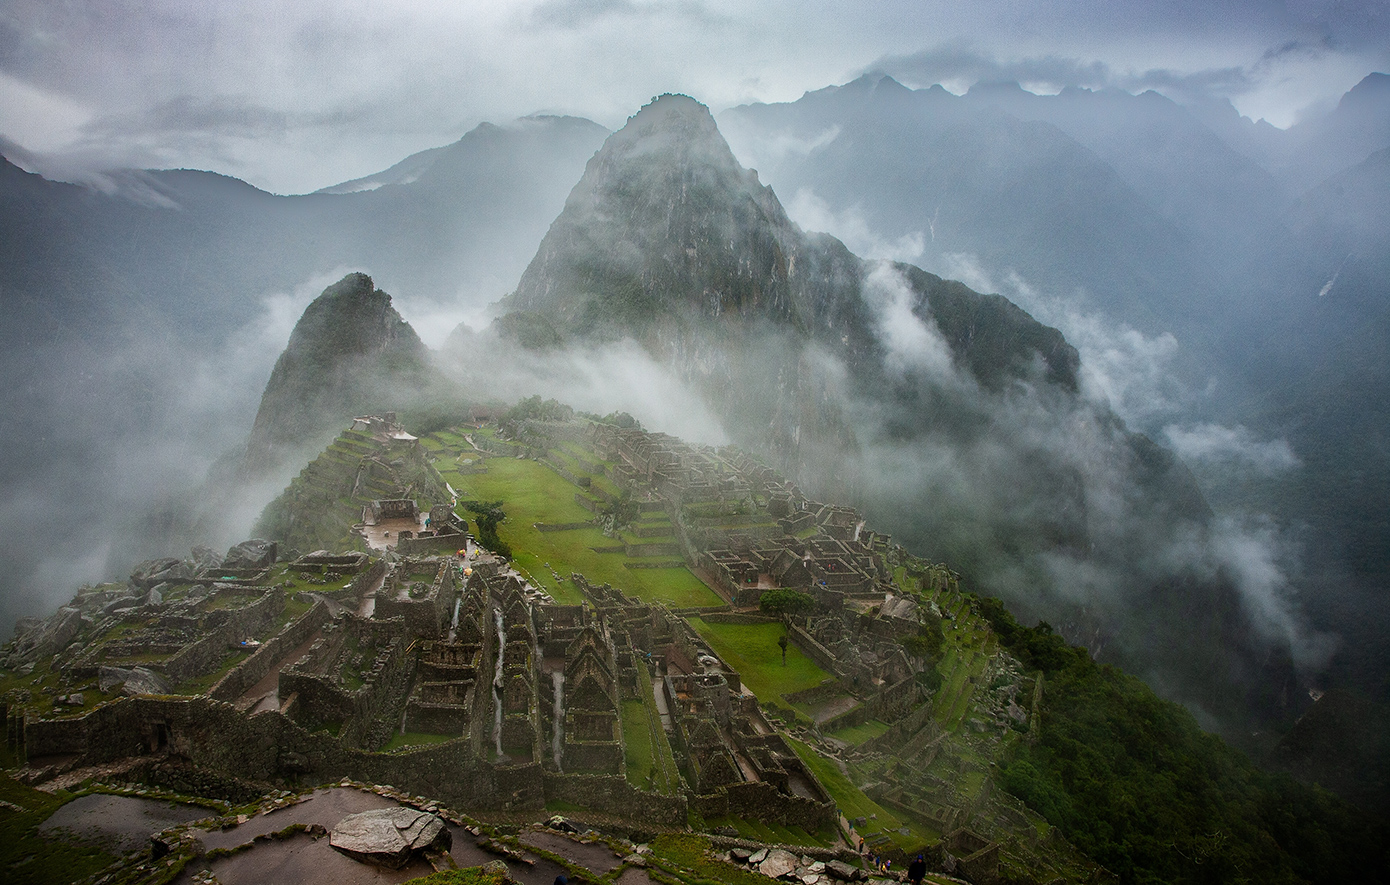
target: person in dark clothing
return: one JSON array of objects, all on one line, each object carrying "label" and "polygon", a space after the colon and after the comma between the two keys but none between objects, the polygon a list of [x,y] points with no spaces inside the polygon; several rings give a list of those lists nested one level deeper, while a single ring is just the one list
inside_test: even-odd
[{"label": "person in dark clothing", "polygon": [[562,874],[557,876],[554,882],[554,885],[567,885],[568,879],[566,875]]},{"label": "person in dark clothing", "polygon": [[923,854],[919,853],[909,866],[907,871],[908,880],[915,885],[920,885],[926,872],[926,863]]}]

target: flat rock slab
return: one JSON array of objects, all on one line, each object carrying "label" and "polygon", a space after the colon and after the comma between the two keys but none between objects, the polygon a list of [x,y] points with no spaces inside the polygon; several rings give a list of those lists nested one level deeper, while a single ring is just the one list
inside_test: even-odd
[{"label": "flat rock slab", "polygon": [[760,872],[764,875],[773,878],[779,878],[792,872],[798,867],[799,860],[796,855],[781,849],[772,849],[758,867]]},{"label": "flat rock slab", "polygon": [[452,836],[443,819],[433,814],[404,806],[363,812],[343,818],[330,833],[330,843],[333,848],[355,859],[395,869],[407,864],[414,854],[431,847],[446,852],[451,846]]}]

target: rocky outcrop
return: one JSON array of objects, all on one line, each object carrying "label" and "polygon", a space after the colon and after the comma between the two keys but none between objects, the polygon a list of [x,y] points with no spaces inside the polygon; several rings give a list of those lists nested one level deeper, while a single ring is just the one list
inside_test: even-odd
[{"label": "rocky outcrop", "polygon": [[257,473],[281,463],[287,455],[300,453],[305,443],[322,444],[326,435],[358,415],[389,410],[429,381],[428,352],[416,333],[391,305],[391,296],[376,287],[368,275],[354,272],[328,288],[308,306],[293,330],[288,345],[276,363],[266,387],[248,443],[247,464]]},{"label": "rocky outcrop", "polygon": [[82,626],[82,612],[73,606],[63,606],[55,614],[31,627],[17,637],[6,660],[8,666],[18,666],[36,661],[54,654],[66,647],[76,636]]},{"label": "rocky outcrop", "polygon": [[406,807],[393,807],[350,815],[339,822],[330,833],[330,846],[357,861],[376,864],[391,869],[398,869],[406,865],[416,853],[432,850],[448,851],[452,841],[452,836],[443,819],[433,814]]}]

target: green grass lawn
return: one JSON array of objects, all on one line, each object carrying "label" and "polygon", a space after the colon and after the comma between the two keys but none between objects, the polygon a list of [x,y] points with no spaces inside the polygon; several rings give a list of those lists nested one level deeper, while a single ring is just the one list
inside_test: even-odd
[{"label": "green grass lawn", "polygon": [[788,646],[786,663],[783,667],[778,638],[783,634],[783,624],[776,622],[743,625],[707,622],[694,616],[688,621],[717,655],[740,674],[744,684],[764,703],[782,706],[788,703],[782,696],[819,685],[829,675],[801,652],[793,643]]},{"label": "green grass lawn", "polygon": [[[670,758],[669,746],[653,746],[653,725],[648,707],[642,700],[631,699],[622,702],[622,718],[628,782],[640,789],[667,794],[675,793],[675,785],[672,781],[676,770],[674,763]],[[655,731],[660,732],[659,721],[655,726]],[[659,756],[663,751],[667,758],[663,760]]]},{"label": "green grass lawn", "polygon": [[586,522],[594,516],[574,501],[575,487],[544,465],[529,459],[489,458],[486,474],[461,475],[449,469],[440,472],[462,495],[486,501],[502,500],[507,519],[499,526],[499,534],[513,549],[515,562],[559,602],[577,603],[582,600],[569,581],[555,582],[547,563],[565,578],[575,570],[594,583],[608,583],[648,602],[662,602],[675,607],[712,607],[722,605],[722,600],[686,568],[650,569],[625,569],[622,554],[595,554],[593,547],[613,546],[619,542],[604,536],[598,527],[543,533],[534,528],[533,523],[553,524]]},{"label": "green grass lawn", "polygon": [[747,818],[723,816],[706,819],[706,824],[711,828],[730,826],[736,829],[741,837],[765,843],[816,846],[825,846],[829,844],[828,833],[818,835],[812,834],[799,827],[788,827]]}]

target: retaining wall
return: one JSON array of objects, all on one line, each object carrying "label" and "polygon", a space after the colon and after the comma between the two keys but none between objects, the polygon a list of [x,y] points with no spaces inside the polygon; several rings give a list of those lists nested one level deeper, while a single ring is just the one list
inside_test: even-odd
[{"label": "retaining wall", "polygon": [[258,650],[227,673],[209,692],[209,696],[217,700],[231,702],[270,673],[273,668],[282,662],[283,657],[301,645],[330,619],[328,607],[323,600],[319,600],[310,610],[289,624],[264,644]]}]

